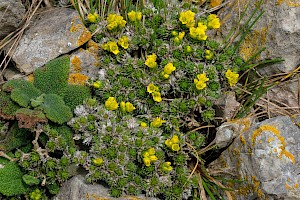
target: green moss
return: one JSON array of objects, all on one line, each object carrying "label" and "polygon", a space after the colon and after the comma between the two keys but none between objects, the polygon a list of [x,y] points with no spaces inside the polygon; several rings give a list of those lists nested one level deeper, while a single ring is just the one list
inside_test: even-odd
[{"label": "green moss", "polygon": [[7,159],[1,158],[0,159],[0,193],[7,196],[13,196],[25,193],[27,190],[27,186],[22,182],[22,178],[23,174],[17,164],[13,162],[8,161]]},{"label": "green moss", "polygon": [[6,119],[10,120],[15,118],[15,113],[20,107],[19,105],[12,101],[9,94],[3,91],[0,91],[0,118]]},{"label": "green moss", "polygon": [[68,106],[72,109],[70,110],[74,110],[76,106],[83,104],[83,101],[89,98],[91,98],[91,93],[90,89],[86,86],[76,85],[69,85],[66,89],[65,95],[64,96],[64,100],[67,106]]},{"label": "green moss", "polygon": [[48,62],[45,67],[46,68],[38,68],[34,73],[34,85],[44,93],[52,94],[56,94],[62,96],[65,92],[68,85],[67,81],[68,79],[69,68],[70,64],[70,60],[69,56],[64,56],[57,58]]}]

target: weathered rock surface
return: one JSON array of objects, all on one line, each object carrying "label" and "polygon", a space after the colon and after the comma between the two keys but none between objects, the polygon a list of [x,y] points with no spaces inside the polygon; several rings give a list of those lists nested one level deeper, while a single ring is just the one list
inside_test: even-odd
[{"label": "weathered rock surface", "polygon": [[65,183],[56,197],[54,197],[54,200],[88,200],[103,199],[108,200],[112,199],[125,200],[156,200],[156,198],[146,198],[146,197],[142,195],[134,197],[135,196],[125,196],[118,198],[112,198],[109,194],[109,189],[99,184],[89,184],[84,181],[84,177],[80,175],[77,175]]},{"label": "weathered rock surface", "polygon": [[33,72],[37,68],[42,66],[49,61],[59,56],[77,48],[86,42],[91,38],[91,34],[81,21],[77,11],[69,8],[57,8],[45,11],[38,15],[30,28],[26,30],[16,50],[13,55],[10,55],[15,63],[18,69],[26,74]]},{"label": "weathered rock surface", "polygon": [[[300,4],[298,0],[275,0],[273,1],[264,1],[262,8],[265,12],[261,18],[256,22],[252,29],[252,33],[248,36],[242,44],[240,49],[240,53],[243,58],[247,60],[253,55],[262,47],[266,47],[266,49],[258,59],[281,58],[285,59],[285,61],[271,66],[267,65],[259,70],[264,75],[268,75],[283,72],[290,72],[300,64],[300,47],[299,43],[300,39]],[[220,17],[223,21],[221,28],[225,36],[231,28],[233,28],[244,10],[246,4],[250,2],[250,5],[246,13],[244,20],[242,20],[240,27],[244,24],[251,14],[254,9],[257,2],[256,0],[245,1],[231,0],[223,10]]]},{"label": "weathered rock surface", "polygon": [[236,112],[240,105],[240,103],[236,101],[235,93],[231,91],[222,95],[215,104],[218,108],[217,111],[217,115],[223,118],[224,119],[229,120],[233,118]]},{"label": "weathered rock surface", "polygon": [[17,29],[20,24],[21,21],[25,14],[25,8],[21,0],[0,0],[0,39],[2,39],[10,33]]},{"label": "weathered rock surface", "polygon": [[98,76],[99,66],[99,61],[97,53],[91,50],[91,47],[87,48],[87,50],[81,49],[81,48],[70,55],[70,73],[73,74],[82,74],[87,76],[90,78],[95,78]]},{"label": "weathered rock surface", "polygon": [[268,92],[264,95],[262,97],[268,101],[270,102],[268,103],[265,101],[259,100],[257,103],[261,104],[262,106],[263,104],[266,109],[268,108],[271,117],[272,117],[280,115],[291,115],[299,113],[299,106],[300,108],[299,101],[299,82],[298,78],[294,78],[294,79],[281,83],[270,88]]},{"label": "weathered rock surface", "polygon": [[265,199],[274,200],[300,200],[300,156],[299,152],[300,146],[300,130],[297,124],[299,124],[299,117],[295,118],[291,118],[287,116],[279,116],[253,125],[246,131],[241,133],[227,150],[223,152],[220,158],[211,164],[211,168],[221,168],[239,176],[234,179],[241,179],[245,182],[233,184],[226,185],[237,190],[234,193],[236,200],[243,200]]}]

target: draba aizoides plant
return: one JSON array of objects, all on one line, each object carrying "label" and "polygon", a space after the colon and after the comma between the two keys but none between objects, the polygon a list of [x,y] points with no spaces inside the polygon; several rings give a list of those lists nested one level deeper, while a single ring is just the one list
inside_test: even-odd
[{"label": "draba aizoides plant", "polygon": [[95,21],[88,18],[89,23],[96,22],[89,27],[93,30],[98,27],[93,39],[98,43],[101,65],[98,78],[90,82],[95,89],[96,98],[75,109],[76,117],[71,120],[69,124],[76,133],[76,138],[89,148],[74,153],[75,161],[89,172],[86,179],[90,182],[105,181],[110,187],[110,192],[115,198],[125,194],[137,194],[145,192],[147,196],[155,196],[164,199],[185,199],[196,196],[199,178],[193,170],[195,163],[192,158],[200,159],[196,153],[205,145],[206,135],[193,130],[203,124],[213,123],[215,116],[214,103],[224,92],[229,90],[237,84],[239,76],[239,68],[244,62],[231,47],[223,49],[223,45],[214,39],[215,32],[221,26],[219,17],[215,14],[199,15],[196,5],[172,1],[165,7],[157,9],[149,1],[142,10],[133,9],[128,11],[126,16],[122,16],[116,13],[109,13],[104,20],[99,18]]}]

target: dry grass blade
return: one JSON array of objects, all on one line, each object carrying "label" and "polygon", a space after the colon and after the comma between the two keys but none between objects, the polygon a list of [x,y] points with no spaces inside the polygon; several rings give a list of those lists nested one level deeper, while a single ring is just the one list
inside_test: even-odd
[{"label": "dry grass blade", "polygon": [[[190,179],[196,170],[199,164],[199,161],[203,163],[201,164],[204,164],[203,161],[200,160],[197,152],[195,148],[190,144],[186,142],[187,145],[192,149],[196,156],[195,156],[197,160],[195,165],[193,169],[188,178],[188,181]],[[186,183],[182,186],[184,187],[186,184]]]},{"label": "dry grass blade", "polygon": [[199,181],[198,180],[200,191],[200,199],[203,200],[207,200],[207,199],[204,187],[203,188],[202,179],[200,173],[198,173]]}]

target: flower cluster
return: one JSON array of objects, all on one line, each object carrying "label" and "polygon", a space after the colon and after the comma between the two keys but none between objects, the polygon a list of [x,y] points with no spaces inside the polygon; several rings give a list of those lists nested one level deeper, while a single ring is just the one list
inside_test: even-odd
[{"label": "flower cluster", "polygon": [[161,102],[162,101],[161,94],[159,91],[159,88],[153,84],[152,83],[148,85],[147,88],[147,92],[151,94],[153,98],[153,100],[157,102]]},{"label": "flower cluster", "polygon": [[215,14],[210,14],[207,18],[207,27],[210,29],[216,29],[220,28],[220,21],[217,15]]},{"label": "flower cluster", "polygon": [[189,10],[188,11],[182,12],[180,14],[179,20],[182,21],[180,22],[190,28],[191,26],[192,28],[195,24],[195,21],[194,16],[195,18],[195,13]]},{"label": "flower cluster", "polygon": [[131,11],[127,14],[129,19],[129,20],[133,22],[136,21],[141,21],[142,17],[142,13],[140,12]]},{"label": "flower cluster", "polygon": [[176,67],[174,67],[173,63],[168,63],[164,68],[163,72],[160,74],[164,77],[162,78],[168,79],[172,72],[174,72],[176,69]]},{"label": "flower cluster", "polygon": [[171,162],[164,162],[162,165],[162,169],[164,172],[168,172],[172,171],[173,167],[172,169]]},{"label": "flower cluster", "polygon": [[118,103],[114,97],[110,97],[106,100],[105,105],[106,109],[110,110],[114,110],[118,109],[119,106]]},{"label": "flower cluster", "polygon": [[232,70],[228,69],[225,74],[226,77],[230,86],[234,86],[237,82],[239,77],[239,74],[231,71]]},{"label": "flower cluster", "polygon": [[129,40],[127,36],[121,36],[123,37],[119,38],[118,43],[122,48],[127,49],[128,49],[129,45]]},{"label": "flower cluster", "polygon": [[103,43],[102,49],[103,49],[110,52],[114,53],[116,56],[119,52],[119,50],[116,42],[112,41],[110,41],[108,42],[104,44]]},{"label": "flower cluster", "polygon": [[177,135],[174,135],[171,139],[167,139],[165,142],[165,145],[171,149],[173,151],[179,151],[180,149],[180,147],[178,143],[179,143],[179,139]]},{"label": "flower cluster", "polygon": [[123,18],[123,17],[116,14],[109,14],[107,18],[107,22],[108,22],[107,26],[106,26],[109,31],[110,29],[110,31],[117,28],[122,28],[126,25],[126,21]]},{"label": "flower cluster", "polygon": [[152,164],[150,163],[158,160],[157,156],[155,156],[155,149],[153,148],[148,149],[146,152],[143,153],[143,160],[144,164],[148,167]]},{"label": "flower cluster", "polygon": [[149,67],[149,68],[153,68],[157,67],[157,63],[156,60],[157,56],[154,54],[150,55],[148,55],[146,61],[145,60],[145,65]]},{"label": "flower cluster", "polygon": [[207,26],[200,22],[199,22],[197,27],[196,28],[194,27],[190,27],[190,36],[195,39],[198,40],[206,40],[207,38],[206,32],[207,28]]},{"label": "flower cluster", "polygon": [[126,112],[131,113],[132,112],[136,109],[133,105],[132,103],[128,102],[126,102],[126,103],[122,101],[120,104],[121,111],[125,113]]},{"label": "flower cluster", "polygon": [[197,90],[202,90],[207,86],[206,83],[208,80],[209,82],[209,77],[208,79],[205,73],[202,74],[198,74],[197,77],[197,79],[194,79],[194,83],[196,86]]},{"label": "flower cluster", "polygon": [[87,17],[88,21],[92,23],[94,23],[98,21],[99,19],[99,15],[96,13],[89,13]]}]

